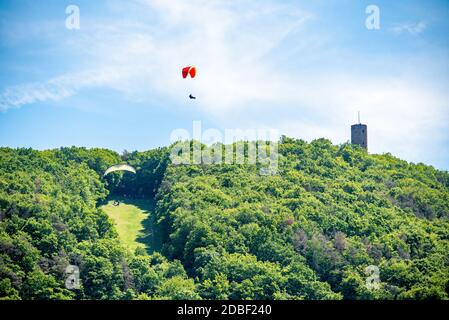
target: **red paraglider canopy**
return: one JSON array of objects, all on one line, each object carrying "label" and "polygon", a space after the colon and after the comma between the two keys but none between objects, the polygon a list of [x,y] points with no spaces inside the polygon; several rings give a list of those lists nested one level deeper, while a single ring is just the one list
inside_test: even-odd
[{"label": "red paraglider canopy", "polygon": [[189,67],[184,67],[182,70],[182,74],[183,78],[187,78],[187,77],[189,74],[191,78],[194,78],[196,75],[196,69],[195,67],[187,66]]}]

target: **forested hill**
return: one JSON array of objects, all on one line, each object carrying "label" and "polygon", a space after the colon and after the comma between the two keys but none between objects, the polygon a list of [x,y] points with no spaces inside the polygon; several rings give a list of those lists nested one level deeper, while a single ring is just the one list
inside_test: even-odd
[{"label": "forested hill", "polygon": [[[279,174],[268,176],[260,175],[257,165],[172,165],[169,160],[169,148],[120,154],[106,149],[64,148],[46,151],[0,148],[0,298],[29,299],[449,299],[449,173],[421,164],[411,164],[389,155],[370,155],[358,147],[349,145],[334,146],[328,140],[319,139],[310,143],[284,137],[279,144]],[[163,245],[161,251],[150,254],[141,248],[129,253],[123,248],[111,221],[99,207],[110,194],[138,198],[156,198],[155,217]],[[65,287],[65,268],[70,264],[80,267],[81,289],[70,290]],[[138,174],[115,173],[101,179],[106,167],[123,161],[135,167]],[[367,278],[376,276],[366,270],[379,269],[380,284],[375,288],[367,286]]]}]

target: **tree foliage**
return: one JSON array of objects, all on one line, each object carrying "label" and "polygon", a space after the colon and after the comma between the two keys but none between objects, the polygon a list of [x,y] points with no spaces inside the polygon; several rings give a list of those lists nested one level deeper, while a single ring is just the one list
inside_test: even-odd
[{"label": "tree foliage", "polygon": [[[449,173],[421,164],[407,163],[388,154],[371,156],[359,147],[346,144],[335,146],[322,138],[311,142],[282,137],[279,146],[279,166],[277,175],[261,176],[258,165],[245,164],[175,165],[169,162],[169,148],[119,154],[106,149],[66,148],[42,151],[23,149],[0,148],[0,298],[8,299],[449,299]],[[141,248],[129,253],[122,247],[112,222],[98,206],[111,194],[132,197],[155,197],[156,207],[154,214],[163,244],[162,250],[151,255]],[[81,287],[75,291],[65,287],[67,265],[77,265],[80,270]],[[137,175],[115,172],[102,179],[106,167],[125,161],[137,169]],[[375,290],[367,286],[367,266],[376,266],[379,270],[379,286]]]}]

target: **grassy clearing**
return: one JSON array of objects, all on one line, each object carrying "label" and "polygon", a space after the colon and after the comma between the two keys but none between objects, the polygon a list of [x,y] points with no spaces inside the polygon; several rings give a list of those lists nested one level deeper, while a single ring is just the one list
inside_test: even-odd
[{"label": "grassy clearing", "polygon": [[[110,200],[107,204],[101,207],[114,222],[117,231],[124,246],[133,251],[138,247],[143,247],[147,249],[147,251],[152,252],[155,246],[155,240],[152,219],[150,214],[152,210],[152,200],[130,199],[123,199],[115,198]],[[113,206],[113,200],[120,200],[120,206]]]}]

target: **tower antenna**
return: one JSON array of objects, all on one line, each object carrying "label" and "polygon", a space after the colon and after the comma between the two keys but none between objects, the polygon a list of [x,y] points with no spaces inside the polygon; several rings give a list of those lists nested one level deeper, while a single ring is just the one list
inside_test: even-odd
[{"label": "tower antenna", "polygon": [[360,111],[358,111],[358,123],[361,124],[360,119]]}]

